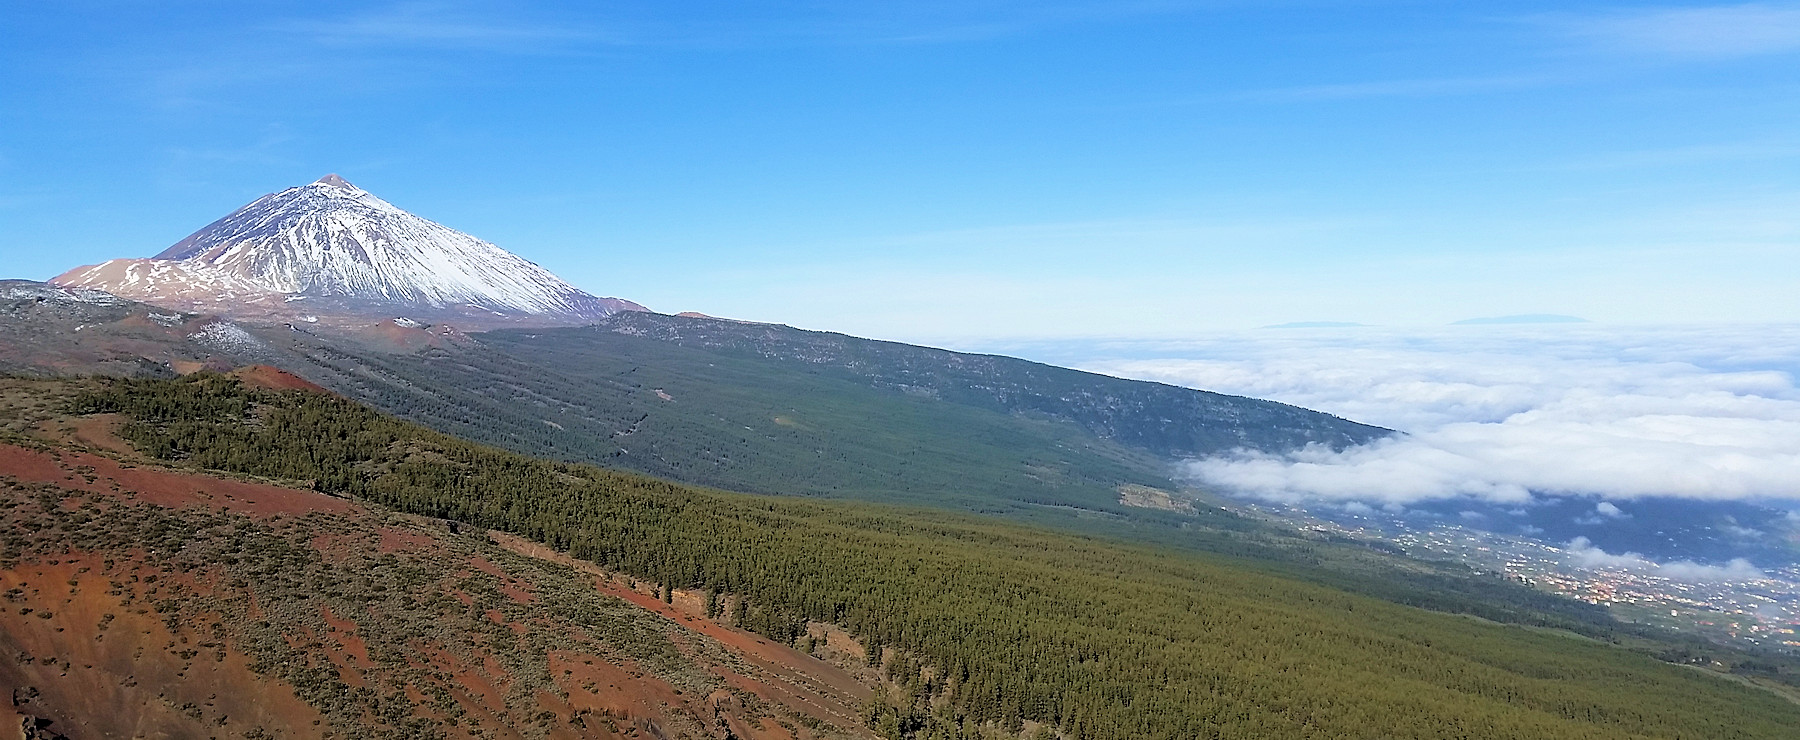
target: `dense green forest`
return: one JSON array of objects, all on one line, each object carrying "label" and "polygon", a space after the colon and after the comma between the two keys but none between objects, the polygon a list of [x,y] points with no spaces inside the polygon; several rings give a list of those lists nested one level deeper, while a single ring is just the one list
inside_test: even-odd
[{"label": "dense green forest", "polygon": [[837,622],[872,648],[900,688],[889,704],[871,711],[871,723],[890,737],[957,738],[983,722],[1019,730],[1032,721],[1072,738],[1788,738],[1800,723],[1800,705],[1769,692],[1563,631],[1501,624],[1408,607],[1254,569],[1230,558],[1117,544],[948,513],[715,492],[583,465],[539,460],[450,438],[319,393],[251,391],[219,375],[178,381],[118,381],[78,398],[77,411],[127,413],[124,435],[148,454],[201,467],[289,479],[406,511],[515,532],[643,579],[740,596],[737,623],[779,640],[797,639],[806,620]]}]

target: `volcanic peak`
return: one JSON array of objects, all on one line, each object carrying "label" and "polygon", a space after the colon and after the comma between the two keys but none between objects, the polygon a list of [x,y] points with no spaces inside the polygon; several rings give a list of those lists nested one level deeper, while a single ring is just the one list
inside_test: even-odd
[{"label": "volcanic peak", "polygon": [[474,327],[485,325],[568,325],[588,323],[620,311],[647,310],[633,302],[590,295],[561,280],[547,270],[487,242],[407,212],[331,173],[312,183],[263,196],[180,241],[149,260],[118,260],[73,270],[53,280],[58,284],[102,290],[148,303],[243,316],[280,317],[288,305],[306,298],[308,314],[340,314],[355,320],[417,314]]},{"label": "volcanic peak", "polygon": [[336,187],[349,190],[361,190],[335,173],[330,173],[311,183],[314,185],[323,185]]}]

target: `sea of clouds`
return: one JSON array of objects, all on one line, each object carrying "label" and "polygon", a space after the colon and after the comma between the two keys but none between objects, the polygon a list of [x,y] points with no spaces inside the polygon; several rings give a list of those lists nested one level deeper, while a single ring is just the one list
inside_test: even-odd
[{"label": "sea of clouds", "polygon": [[[1394,511],[1422,503],[1467,500],[1501,507],[1568,495],[1596,501],[1587,511],[1594,521],[1624,515],[1619,506],[1645,497],[1757,502],[1792,509],[1800,489],[1800,325],[1645,327],[1563,324],[1392,329],[1385,328],[1273,329],[1218,334],[1189,340],[1074,343],[1015,348],[1045,359],[1103,373],[1286,402],[1405,432],[1372,444],[1338,451],[1317,447],[1282,455],[1245,452],[1189,461],[1185,472],[1203,484],[1274,502]],[[1566,545],[1587,566],[1660,568],[1675,576],[1692,564],[1657,564],[1633,553],[1612,555],[1584,540]],[[1738,575],[1752,571],[1747,563],[1729,563]],[[1697,577],[1725,574],[1708,565]]]},{"label": "sea of clouds", "polygon": [[1398,330],[1361,327],[1324,330],[1260,330],[1184,342],[1097,345],[1100,356],[1078,364],[1095,371],[1286,402],[1405,432],[1375,444],[1338,451],[1315,447],[1287,455],[1235,454],[1190,462],[1190,472],[1202,481],[1276,501],[1331,499],[1379,504],[1466,497],[1497,503],[1524,502],[1534,495],[1581,495],[1618,500],[1655,496],[1701,499],[1800,499],[1800,325],[1615,329],[1591,324]]}]

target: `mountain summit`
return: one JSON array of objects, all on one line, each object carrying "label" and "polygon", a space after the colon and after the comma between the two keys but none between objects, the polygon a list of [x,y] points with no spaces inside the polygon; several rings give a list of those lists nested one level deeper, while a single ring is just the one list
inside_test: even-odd
[{"label": "mountain summit", "polygon": [[247,317],[311,316],[353,320],[400,315],[431,320],[453,320],[469,325],[564,325],[588,323],[621,311],[647,310],[631,301],[593,296],[570,285],[543,268],[489,243],[402,210],[333,173],[312,183],[263,196],[174,244],[152,259],[117,259],[72,270],[52,280],[59,285],[96,289],[154,305]]}]

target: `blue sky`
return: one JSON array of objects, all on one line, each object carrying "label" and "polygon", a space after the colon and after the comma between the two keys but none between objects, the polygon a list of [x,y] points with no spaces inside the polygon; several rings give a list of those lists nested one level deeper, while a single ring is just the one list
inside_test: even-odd
[{"label": "blue sky", "polygon": [[0,275],[38,279],[115,256],[148,256],[258,195],[336,172],[406,209],[502,245],[599,294],[625,296],[664,311],[687,310],[918,341],[974,337],[1160,336],[1315,319],[1418,326],[1505,313],[1567,313],[1609,323],[1795,322],[1800,280],[1800,3],[1280,2],[537,3],[435,2],[67,2],[0,8]]}]

